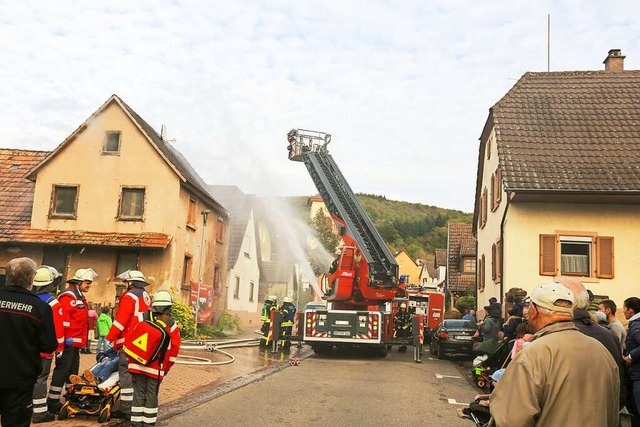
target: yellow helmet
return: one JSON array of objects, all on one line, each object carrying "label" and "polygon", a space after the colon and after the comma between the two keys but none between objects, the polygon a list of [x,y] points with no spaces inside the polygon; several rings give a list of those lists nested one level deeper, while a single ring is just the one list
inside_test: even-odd
[{"label": "yellow helmet", "polygon": [[166,290],[161,289],[156,292],[153,297],[152,302],[152,310],[158,312],[162,312],[173,305],[173,299],[170,293]]},{"label": "yellow helmet", "polygon": [[33,286],[40,287],[46,286],[54,282],[61,274],[53,267],[43,265],[37,268],[33,281]]}]

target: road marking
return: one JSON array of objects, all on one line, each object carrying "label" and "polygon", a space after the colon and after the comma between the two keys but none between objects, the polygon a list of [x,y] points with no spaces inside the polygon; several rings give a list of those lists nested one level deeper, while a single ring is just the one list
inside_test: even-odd
[{"label": "road marking", "polygon": [[452,378],[459,379],[462,377],[458,376],[454,376],[438,374],[435,374],[436,378],[440,379],[445,378]]},{"label": "road marking", "polygon": [[468,406],[468,404],[464,403],[457,402],[456,399],[448,398],[448,403],[454,405],[459,405]]}]

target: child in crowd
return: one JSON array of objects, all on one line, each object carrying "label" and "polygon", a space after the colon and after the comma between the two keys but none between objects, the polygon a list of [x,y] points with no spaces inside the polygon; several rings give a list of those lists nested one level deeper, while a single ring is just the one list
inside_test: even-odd
[{"label": "child in crowd", "polygon": [[106,351],[109,346],[106,340],[106,336],[108,333],[112,325],[112,320],[109,314],[109,307],[103,306],[101,309],[101,313],[97,320],[98,332],[99,338],[97,344],[96,353],[99,354]]}]

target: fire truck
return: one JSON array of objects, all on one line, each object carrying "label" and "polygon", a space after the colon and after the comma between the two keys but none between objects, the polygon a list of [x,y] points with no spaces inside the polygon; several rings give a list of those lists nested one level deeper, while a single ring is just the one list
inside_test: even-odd
[{"label": "fire truck", "polygon": [[[385,357],[390,345],[406,345],[409,339],[414,346],[414,359],[421,354],[425,327],[435,328],[442,319],[444,299],[442,295],[408,287],[399,281],[397,263],[381,236],[364,210],[327,149],[332,137],[328,133],[299,129],[293,129],[287,134],[289,159],[304,163],[333,220],[337,225],[344,243],[325,278],[323,299],[327,302],[326,308],[314,308],[305,310],[301,317],[298,330],[304,342],[310,345],[316,353],[329,353],[336,347],[361,347],[373,350],[378,356]],[[414,315],[413,337],[400,340],[394,338],[393,321],[396,312],[402,301],[406,301],[410,312]]]}]

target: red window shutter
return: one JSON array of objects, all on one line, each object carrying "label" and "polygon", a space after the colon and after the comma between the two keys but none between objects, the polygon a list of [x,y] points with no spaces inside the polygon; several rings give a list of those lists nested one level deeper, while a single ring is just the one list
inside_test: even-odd
[{"label": "red window shutter", "polygon": [[492,278],[495,282],[496,276],[496,246],[495,242],[492,246]]},{"label": "red window shutter", "polygon": [[555,276],[557,271],[556,258],[556,235],[552,235],[540,234],[540,275],[551,276]]},{"label": "red window shutter", "polygon": [[610,279],[614,277],[614,237],[597,236],[596,239],[596,276],[599,278],[608,278]]},{"label": "red window shutter", "polygon": [[492,212],[495,208],[496,204],[496,178],[495,174],[492,174],[491,179],[491,208]]},{"label": "red window shutter", "polygon": [[497,266],[496,271],[496,281],[500,283],[501,277],[501,270],[502,266],[501,261],[502,263],[501,252],[501,243],[499,240],[496,244],[496,262]]},{"label": "red window shutter", "polygon": [[498,165],[496,172],[496,190],[497,194],[496,201],[496,206],[498,206],[501,200],[502,194],[502,189],[501,170],[499,166]]},{"label": "red window shutter", "polygon": [[485,288],[485,271],[486,263],[484,253],[482,256],[482,263],[481,282],[482,290],[486,289]]}]

